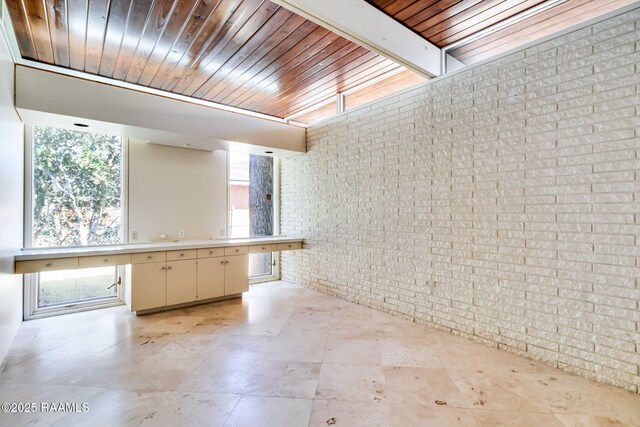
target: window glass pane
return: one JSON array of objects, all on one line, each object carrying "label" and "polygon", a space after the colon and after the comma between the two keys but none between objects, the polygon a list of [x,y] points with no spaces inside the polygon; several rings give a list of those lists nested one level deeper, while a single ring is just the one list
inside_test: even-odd
[{"label": "window glass pane", "polygon": [[259,253],[255,254],[249,254],[249,277],[267,276],[272,275],[273,271],[272,261],[273,261],[273,253]]},{"label": "window glass pane", "polygon": [[[251,155],[242,153],[229,153],[230,179],[229,186],[230,208],[230,238],[269,236],[274,235],[274,169],[273,158],[264,156]],[[252,254],[249,258],[249,274],[251,277],[272,275],[272,253]]]},{"label": "window glass pane", "polygon": [[33,213],[32,244],[36,247],[50,247],[112,244],[121,242],[122,143],[120,138],[107,135],[36,126],[33,129]]},{"label": "window glass pane", "polygon": [[273,168],[273,158],[242,153],[230,153],[229,157],[230,173],[229,191],[230,195],[230,237],[249,237],[272,236],[274,231]]},{"label": "window glass pane", "polygon": [[242,153],[232,153],[229,153],[229,161],[230,167],[229,174],[230,180],[229,184],[230,198],[230,237],[234,238],[243,237],[250,237],[249,197],[249,186],[250,182],[249,175],[249,171],[250,155]]},{"label": "window glass pane", "polygon": [[250,232],[250,237],[273,236],[274,230],[274,178],[273,173],[274,169],[273,164],[274,159],[270,157],[264,156],[250,155],[249,174],[250,179],[249,188]]},{"label": "window glass pane", "polygon": [[77,270],[44,272],[40,273],[40,277],[38,289],[38,308],[71,303],[84,302],[91,300],[110,298],[116,297],[116,285],[109,289],[108,288],[117,280],[115,267],[101,267]]}]

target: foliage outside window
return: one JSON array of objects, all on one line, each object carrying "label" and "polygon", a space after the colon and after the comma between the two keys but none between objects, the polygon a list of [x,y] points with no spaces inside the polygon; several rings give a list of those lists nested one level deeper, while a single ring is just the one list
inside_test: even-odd
[{"label": "foliage outside window", "polygon": [[36,126],[33,130],[33,205],[32,246],[37,247],[51,247],[112,244],[121,242],[122,143],[120,138],[108,135]]}]

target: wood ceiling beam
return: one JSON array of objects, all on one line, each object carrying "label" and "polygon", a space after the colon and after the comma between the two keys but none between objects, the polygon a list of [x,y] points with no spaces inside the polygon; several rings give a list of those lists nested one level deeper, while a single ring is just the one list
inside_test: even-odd
[{"label": "wood ceiling beam", "polygon": [[441,49],[400,24],[384,13],[362,0],[271,0],[274,2],[356,43],[428,78],[436,77],[442,73],[442,54]]}]

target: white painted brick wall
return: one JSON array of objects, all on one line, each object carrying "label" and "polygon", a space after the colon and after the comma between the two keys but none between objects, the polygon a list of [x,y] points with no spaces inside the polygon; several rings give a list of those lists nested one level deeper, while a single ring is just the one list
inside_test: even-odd
[{"label": "white painted brick wall", "polygon": [[308,153],[282,161],[282,232],[308,238],[304,251],[282,253],[282,278],[421,323],[425,323],[638,392],[640,376],[640,8],[351,112],[308,130]]}]

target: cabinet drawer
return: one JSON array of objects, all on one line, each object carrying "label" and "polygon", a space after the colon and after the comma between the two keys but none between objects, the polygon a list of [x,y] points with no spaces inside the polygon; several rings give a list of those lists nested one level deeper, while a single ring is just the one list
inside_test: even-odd
[{"label": "cabinet drawer", "polygon": [[197,258],[203,258],[220,257],[225,255],[225,253],[224,248],[207,248],[205,249],[198,249],[197,252]]},{"label": "cabinet drawer", "polygon": [[79,257],[79,268],[88,268],[106,266],[111,266],[124,265],[131,264],[131,254],[121,254],[119,255],[105,255],[101,256]]},{"label": "cabinet drawer", "polygon": [[249,253],[262,253],[273,252],[278,251],[278,244],[267,244],[263,245],[253,245],[249,247]]},{"label": "cabinet drawer", "polygon": [[41,272],[61,270],[76,269],[78,268],[78,257],[73,257],[71,258],[64,258],[40,260],[24,261],[17,261],[15,265],[16,273],[21,274]]},{"label": "cabinet drawer", "polygon": [[183,260],[190,259],[195,259],[196,257],[197,252],[194,248],[193,250],[175,251],[170,251],[166,253],[166,257],[167,261]]},{"label": "cabinet drawer", "polygon": [[282,243],[278,244],[278,250],[281,251],[286,251],[291,250],[302,249],[302,245],[301,241],[296,243]]},{"label": "cabinet drawer", "polygon": [[225,256],[236,255],[241,255],[248,254],[248,246],[233,246],[235,247],[230,247],[224,248]]},{"label": "cabinet drawer", "polygon": [[146,253],[137,253],[131,255],[131,264],[139,264],[157,262],[162,262],[166,261],[166,252],[150,252]]}]

